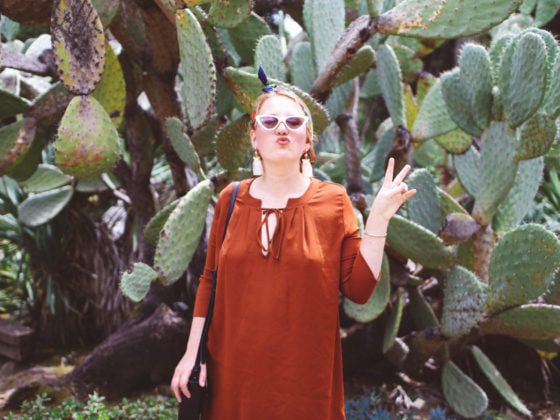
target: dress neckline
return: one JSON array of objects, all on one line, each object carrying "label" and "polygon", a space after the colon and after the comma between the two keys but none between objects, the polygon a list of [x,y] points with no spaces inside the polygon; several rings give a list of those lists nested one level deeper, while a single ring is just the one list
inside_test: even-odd
[{"label": "dress neckline", "polygon": [[244,197],[248,204],[263,210],[283,210],[297,206],[305,203],[313,193],[313,191],[318,181],[314,178],[311,178],[310,182],[303,194],[298,197],[294,197],[288,198],[287,202],[285,207],[279,208],[262,208],[262,200],[251,195],[250,190],[251,185],[256,178],[252,178],[247,181],[244,193]]}]

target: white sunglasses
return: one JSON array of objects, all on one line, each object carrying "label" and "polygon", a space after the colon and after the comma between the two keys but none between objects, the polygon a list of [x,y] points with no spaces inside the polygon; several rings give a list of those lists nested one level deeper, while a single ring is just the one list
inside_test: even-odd
[{"label": "white sunglasses", "polygon": [[270,131],[274,130],[278,127],[280,123],[284,123],[287,128],[291,130],[296,130],[302,127],[308,121],[308,117],[304,116],[288,116],[282,117],[271,115],[257,115],[255,118],[262,128]]}]

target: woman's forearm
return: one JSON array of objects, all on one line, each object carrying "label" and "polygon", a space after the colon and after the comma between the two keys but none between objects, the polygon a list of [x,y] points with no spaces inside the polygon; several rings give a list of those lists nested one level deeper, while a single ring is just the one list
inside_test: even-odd
[{"label": "woman's forearm", "polygon": [[364,228],[364,232],[360,247],[360,251],[375,278],[379,279],[383,259],[383,255],[388,225],[388,221],[374,214],[370,214]]}]

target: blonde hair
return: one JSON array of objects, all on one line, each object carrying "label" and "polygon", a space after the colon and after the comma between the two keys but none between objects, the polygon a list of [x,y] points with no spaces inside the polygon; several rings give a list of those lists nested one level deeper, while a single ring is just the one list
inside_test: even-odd
[{"label": "blonde hair", "polygon": [[307,142],[310,146],[308,153],[309,153],[309,159],[311,163],[315,163],[316,159],[316,155],[314,149],[314,140],[313,125],[309,109],[303,100],[293,92],[287,89],[280,87],[275,87],[275,88],[263,93],[257,98],[254,110],[251,116],[251,127],[254,131],[256,127],[256,121],[255,117],[259,112],[265,102],[269,99],[278,96],[283,96],[293,100],[302,110],[308,118],[306,129],[307,133]]}]

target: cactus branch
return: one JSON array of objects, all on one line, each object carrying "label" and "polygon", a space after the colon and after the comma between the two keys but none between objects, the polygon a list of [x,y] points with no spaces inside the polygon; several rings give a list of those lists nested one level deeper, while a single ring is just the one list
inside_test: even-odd
[{"label": "cactus branch", "polygon": [[338,76],[344,67],[356,53],[371,37],[376,31],[375,20],[365,15],[358,18],[350,24],[335,46],[324,65],[321,72],[316,79],[310,90],[310,94],[322,103],[326,102],[335,83]]}]

